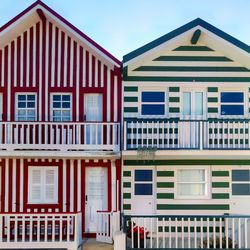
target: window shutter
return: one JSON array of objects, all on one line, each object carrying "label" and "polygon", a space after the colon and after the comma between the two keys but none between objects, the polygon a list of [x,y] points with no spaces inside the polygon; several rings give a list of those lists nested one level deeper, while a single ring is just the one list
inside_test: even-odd
[{"label": "window shutter", "polygon": [[56,191],[57,185],[57,173],[56,169],[46,169],[45,172],[45,198],[44,196],[45,201],[50,202],[57,202],[57,189]]},{"label": "window shutter", "polygon": [[31,186],[32,184],[31,193],[31,200],[34,201],[39,201],[41,200],[42,184],[42,174],[40,169],[32,169],[31,172]]}]

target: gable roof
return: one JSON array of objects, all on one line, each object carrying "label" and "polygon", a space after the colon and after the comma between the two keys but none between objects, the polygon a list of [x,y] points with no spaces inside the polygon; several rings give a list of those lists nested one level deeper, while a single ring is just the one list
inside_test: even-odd
[{"label": "gable roof", "polygon": [[108,60],[114,64],[119,67],[121,66],[121,62],[106,50],[94,41],[64,18],[45,4],[42,1],[38,0],[35,2],[15,17],[1,27],[0,28],[0,41],[1,39],[1,33],[3,37],[4,36],[6,32],[10,32],[10,31],[14,26],[22,21],[24,22],[24,19],[28,16],[35,13],[41,19],[46,18],[46,14],[52,16],[62,23],[62,24],[73,32],[77,34],[81,39],[91,47],[93,48],[94,47],[97,52],[103,56]]},{"label": "gable roof", "polygon": [[127,62],[141,55],[150,50],[155,48],[160,45],[189,30],[197,26],[200,26],[209,31],[213,33],[219,37],[225,40],[239,48],[249,53],[250,53],[250,46],[244,43],[228,34],[212,25],[208,23],[200,18],[198,18],[176,29],[145,45],[127,54],[123,57],[123,63]]}]

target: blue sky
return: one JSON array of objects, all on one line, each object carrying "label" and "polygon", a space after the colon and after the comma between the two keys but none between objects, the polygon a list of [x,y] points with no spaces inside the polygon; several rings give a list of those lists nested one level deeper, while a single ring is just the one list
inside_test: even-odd
[{"label": "blue sky", "polygon": [[[42,0],[48,5],[82,31],[119,59],[121,60],[122,56],[143,45],[198,17],[199,17],[244,42],[250,45],[250,0]],[[34,0],[0,0],[0,27],[4,24],[34,2]]]}]

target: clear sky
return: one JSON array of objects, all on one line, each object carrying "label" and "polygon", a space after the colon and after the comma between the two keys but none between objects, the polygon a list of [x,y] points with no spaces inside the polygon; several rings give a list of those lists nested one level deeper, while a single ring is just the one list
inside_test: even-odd
[{"label": "clear sky", "polygon": [[[250,0],[42,0],[49,6],[111,53],[116,57],[121,60],[122,56],[147,43],[173,30],[198,17],[199,17],[219,28],[240,40],[250,45]],[[34,2],[36,0],[0,0],[0,27]]]}]

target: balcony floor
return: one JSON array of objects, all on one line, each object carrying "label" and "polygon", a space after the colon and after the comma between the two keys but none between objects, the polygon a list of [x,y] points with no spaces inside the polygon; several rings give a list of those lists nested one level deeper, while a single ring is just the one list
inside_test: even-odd
[{"label": "balcony floor", "polygon": [[98,242],[94,239],[88,239],[83,243],[82,250],[112,250],[114,249],[113,245],[104,243]]}]

